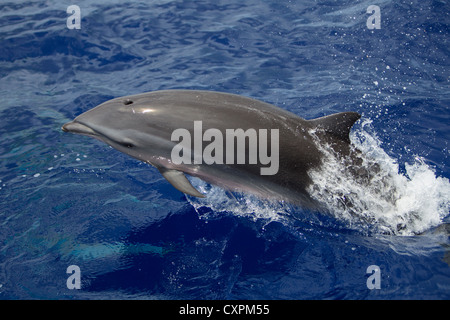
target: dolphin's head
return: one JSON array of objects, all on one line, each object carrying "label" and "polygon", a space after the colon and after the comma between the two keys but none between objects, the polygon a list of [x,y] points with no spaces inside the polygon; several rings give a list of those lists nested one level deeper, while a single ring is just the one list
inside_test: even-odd
[{"label": "dolphin's head", "polygon": [[139,95],[113,99],[103,103],[92,109],[80,115],[73,120],[63,125],[61,130],[68,132],[89,136],[104,142],[118,150],[143,161],[150,162],[156,150],[153,149],[160,147],[161,139],[157,139],[159,135],[157,126],[152,125],[157,122],[154,118],[152,112],[157,111],[149,105],[148,101]]}]

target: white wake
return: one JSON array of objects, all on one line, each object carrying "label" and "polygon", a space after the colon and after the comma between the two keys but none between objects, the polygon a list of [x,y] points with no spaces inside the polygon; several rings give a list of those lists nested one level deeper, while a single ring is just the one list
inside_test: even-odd
[{"label": "white wake", "polygon": [[440,224],[449,213],[450,205],[450,184],[448,179],[436,176],[434,170],[425,163],[420,157],[416,157],[413,164],[405,164],[406,174],[400,173],[397,161],[389,156],[381,147],[381,142],[374,133],[369,133],[372,121],[366,120],[359,129],[352,132],[350,137],[353,145],[362,152],[363,167],[372,169],[374,165],[380,166],[378,171],[370,181],[357,181],[345,164],[332,154],[329,148],[323,148],[324,152],[328,154],[321,169],[309,173],[315,183],[308,189],[312,197],[324,204],[330,213],[352,225],[375,227],[379,232],[392,234],[407,235],[417,234]]}]

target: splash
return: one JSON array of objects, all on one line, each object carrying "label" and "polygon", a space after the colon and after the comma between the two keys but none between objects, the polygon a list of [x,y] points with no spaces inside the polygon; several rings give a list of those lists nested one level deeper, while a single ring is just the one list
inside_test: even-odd
[{"label": "splash", "polygon": [[219,187],[211,185],[197,178],[191,177],[189,179],[194,187],[202,193],[208,195],[204,198],[199,198],[188,196],[188,200],[197,212],[199,216],[206,219],[210,219],[225,212],[229,212],[235,215],[251,218],[255,221],[259,219],[267,220],[267,222],[276,221],[288,221],[287,216],[291,215],[292,207],[284,202],[279,202],[264,200],[250,194],[227,191]]},{"label": "splash", "polygon": [[416,157],[414,163],[405,165],[405,173],[400,173],[397,161],[389,156],[381,147],[381,142],[371,128],[371,120],[365,120],[360,128],[351,133],[351,141],[355,148],[361,151],[362,164],[359,169],[371,171],[370,178],[355,178],[354,172],[348,169],[348,165],[334,154],[331,149],[318,145],[326,155],[320,170],[311,171],[310,175],[315,183],[308,190],[313,198],[324,204],[327,210],[337,219],[346,221],[352,227],[383,233],[399,235],[408,235],[419,234],[432,227],[439,225],[448,214],[450,206],[450,184],[448,179],[437,177],[434,171],[420,157]]}]

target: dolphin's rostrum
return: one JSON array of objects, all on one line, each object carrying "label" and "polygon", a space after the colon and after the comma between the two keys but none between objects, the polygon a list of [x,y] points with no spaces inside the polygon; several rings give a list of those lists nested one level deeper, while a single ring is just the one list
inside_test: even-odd
[{"label": "dolphin's rostrum", "polygon": [[[104,142],[118,150],[156,167],[173,186],[182,192],[197,197],[205,196],[194,188],[184,174],[190,175],[232,191],[247,192],[266,199],[274,199],[307,206],[315,204],[307,192],[307,188],[312,182],[307,171],[321,166],[324,155],[317,143],[327,146],[343,157],[351,156],[349,133],[352,126],[361,116],[356,112],[346,112],[335,114],[312,120],[305,120],[292,113],[267,103],[238,95],[209,91],[185,90],[164,90],[112,99],[78,116],[74,120],[63,125],[63,131],[90,136]],[[181,158],[189,160],[192,153],[194,161],[173,161],[174,149]],[[266,170],[274,174],[261,174],[261,169],[270,165],[277,170]],[[243,133],[243,137],[239,143],[239,138],[229,133]],[[188,137],[179,135],[174,139],[174,132],[185,133]],[[229,138],[231,142],[219,141],[221,138]],[[210,157],[204,161],[199,156]],[[196,129],[200,123],[202,132]]]}]

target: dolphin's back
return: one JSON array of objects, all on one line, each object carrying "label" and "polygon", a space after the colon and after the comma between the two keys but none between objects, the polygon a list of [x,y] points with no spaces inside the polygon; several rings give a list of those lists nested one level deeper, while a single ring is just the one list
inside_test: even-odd
[{"label": "dolphin's back", "polygon": [[[279,108],[275,106],[258,100],[238,95],[211,91],[189,90],[162,90],[128,97],[118,98],[116,99],[132,101],[134,102],[128,105],[132,109],[135,105],[144,106],[148,106],[149,108],[158,112],[157,117],[153,117],[159,124],[163,123],[180,125],[183,124],[192,124],[192,121],[202,121],[208,125],[215,128],[268,128],[267,126],[274,123],[274,120],[282,122],[302,122],[302,125],[307,125],[305,120],[290,112]],[[152,117],[151,112],[148,117]]]}]

